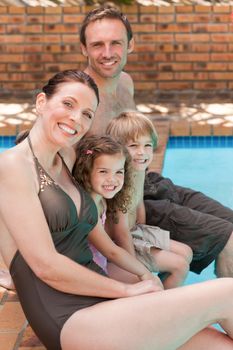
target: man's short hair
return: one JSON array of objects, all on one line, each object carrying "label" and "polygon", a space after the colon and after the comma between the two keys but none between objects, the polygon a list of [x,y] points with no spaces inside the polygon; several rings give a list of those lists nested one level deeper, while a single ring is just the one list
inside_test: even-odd
[{"label": "man's short hair", "polygon": [[105,18],[114,19],[118,19],[122,22],[125,27],[127,34],[128,42],[132,39],[133,35],[132,31],[131,26],[126,16],[117,9],[118,8],[112,7],[108,7],[104,6],[106,7],[99,7],[92,10],[87,14],[84,20],[80,29],[80,40],[83,45],[86,46],[86,37],[85,35],[86,29],[89,24],[98,20],[101,20]]}]

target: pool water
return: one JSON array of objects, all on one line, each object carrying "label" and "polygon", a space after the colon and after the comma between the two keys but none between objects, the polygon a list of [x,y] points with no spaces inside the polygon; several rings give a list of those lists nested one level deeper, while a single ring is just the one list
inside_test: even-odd
[{"label": "pool water", "polygon": [[[226,144],[226,140],[223,144],[221,139],[217,138],[218,143],[214,137],[212,137],[212,143],[207,143],[204,137],[198,140],[199,144],[191,141],[192,137],[187,137],[186,140],[183,136],[179,141],[178,137],[174,147],[174,140],[170,141],[167,148],[164,161],[164,165],[162,173],[164,177],[169,177],[175,184],[201,191],[207,195],[219,201],[223,204],[233,209],[233,143]],[[214,263],[212,263],[199,275],[190,272],[186,281],[186,284],[191,284],[206,280],[215,278],[214,272]],[[228,140],[231,141],[232,137]]]}]

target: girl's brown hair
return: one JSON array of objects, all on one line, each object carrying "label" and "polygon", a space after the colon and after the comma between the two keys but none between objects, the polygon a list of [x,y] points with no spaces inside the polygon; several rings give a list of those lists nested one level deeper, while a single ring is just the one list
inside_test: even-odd
[{"label": "girl's brown hair", "polygon": [[131,163],[131,159],[129,154],[125,146],[123,146],[120,142],[116,141],[109,136],[102,136],[92,135],[94,136],[85,137],[81,140],[80,140],[76,146],[76,161],[73,170],[73,175],[78,182],[86,191],[90,193],[92,189],[90,178],[91,172],[93,168],[95,160],[102,155],[112,155],[121,154],[125,157],[124,176],[124,183],[122,189],[111,199],[106,199],[107,205],[107,216],[112,219],[116,224],[118,220],[117,215],[117,211],[119,210],[126,214],[128,209],[131,202],[131,193],[132,189],[131,187],[132,181],[131,179],[132,175],[130,163]]}]

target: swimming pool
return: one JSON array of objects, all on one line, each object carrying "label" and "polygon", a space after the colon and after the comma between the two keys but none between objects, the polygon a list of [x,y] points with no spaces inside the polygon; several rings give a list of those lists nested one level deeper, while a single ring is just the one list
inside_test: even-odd
[{"label": "swimming pool", "polygon": [[15,140],[16,136],[12,135],[14,136],[1,136],[0,134],[0,153],[9,148],[15,145]]},{"label": "swimming pool", "polygon": [[[219,201],[223,204],[233,209],[233,149],[233,137],[226,137],[205,136],[201,137],[170,137],[165,155],[163,171],[163,176],[168,177],[175,183],[182,186],[190,187],[203,192],[207,195]],[[213,271],[214,264],[212,263],[199,275],[190,272],[185,284],[192,284],[205,280],[215,278]]]}]

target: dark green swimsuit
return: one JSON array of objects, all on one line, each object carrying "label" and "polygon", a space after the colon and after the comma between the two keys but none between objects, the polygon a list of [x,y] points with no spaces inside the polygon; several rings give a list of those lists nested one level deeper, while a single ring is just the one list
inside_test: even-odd
[{"label": "dark green swimsuit", "polygon": [[[91,197],[79,186],[70,173],[64,162],[63,163],[81,197],[81,206],[79,216],[77,213],[76,207],[72,199],[53,181],[40,164],[38,160],[35,156],[31,144],[30,139],[28,138],[39,180],[40,190],[38,195],[47,221],[56,250],[76,262],[103,275],[107,275],[92,259],[92,254],[88,244],[87,237],[89,233],[97,223],[98,218],[97,209]],[[60,333],[63,326],[67,319],[76,311],[109,299],[94,297],[90,297],[65,293],[59,291],[47,285],[36,276],[25,261],[19,251],[17,251],[11,263],[10,270],[19,298],[26,316],[31,326],[46,348],[52,350],[56,350],[61,349],[60,342]],[[31,242],[36,245],[36,247],[39,251],[40,247],[37,242]]]}]

